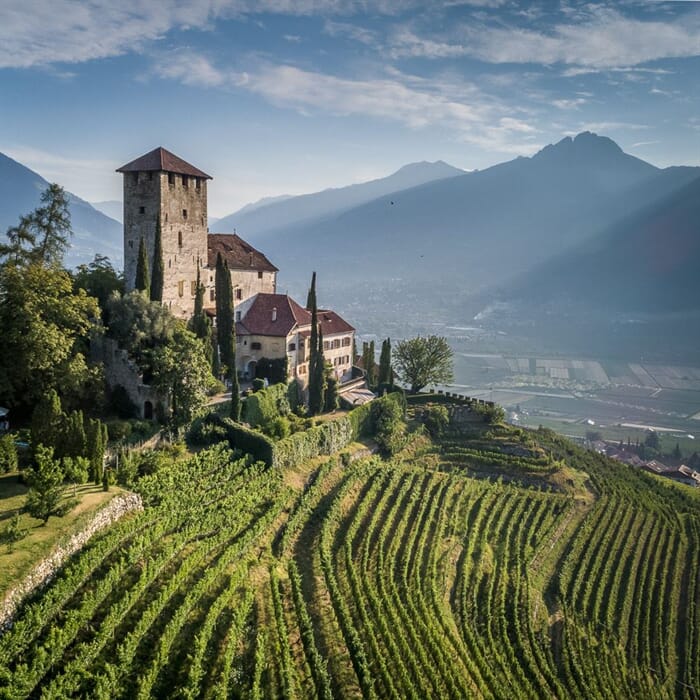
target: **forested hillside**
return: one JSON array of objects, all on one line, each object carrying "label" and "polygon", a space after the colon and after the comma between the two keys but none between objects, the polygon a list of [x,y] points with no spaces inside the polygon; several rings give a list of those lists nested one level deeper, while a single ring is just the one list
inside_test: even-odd
[{"label": "forested hillside", "polygon": [[[411,434],[405,447],[386,462],[359,446],[286,469],[267,469],[220,444],[136,482],[146,509],[96,538],[41,595],[23,607],[13,627],[0,636],[0,693],[5,697],[214,697],[464,697],[693,698],[700,681],[698,558],[700,554],[700,515],[695,494],[580,449],[546,431],[529,431],[478,422],[448,429],[433,441],[422,427]],[[414,429],[423,409],[415,408]]]}]

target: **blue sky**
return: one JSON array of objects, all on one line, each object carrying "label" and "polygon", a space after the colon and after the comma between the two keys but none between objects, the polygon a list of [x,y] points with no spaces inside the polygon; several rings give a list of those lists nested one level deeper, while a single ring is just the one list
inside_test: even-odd
[{"label": "blue sky", "polygon": [[121,182],[113,169],[160,144],[214,176],[210,189],[210,214],[220,217],[262,196],[306,192],[383,176],[411,161],[441,159],[464,169],[483,168],[518,155],[527,155],[567,135],[588,129],[615,139],[626,151],[658,165],[700,164],[700,2],[630,2],[600,3],[431,0],[121,0],[5,0],[0,3],[0,150],[90,201],[121,198]]}]

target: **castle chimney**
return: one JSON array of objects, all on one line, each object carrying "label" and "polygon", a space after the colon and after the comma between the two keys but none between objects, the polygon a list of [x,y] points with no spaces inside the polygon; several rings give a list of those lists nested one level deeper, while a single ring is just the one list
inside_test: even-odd
[{"label": "castle chimney", "polygon": [[277,318],[277,308],[275,307],[273,307],[272,312],[272,321],[275,322]]}]

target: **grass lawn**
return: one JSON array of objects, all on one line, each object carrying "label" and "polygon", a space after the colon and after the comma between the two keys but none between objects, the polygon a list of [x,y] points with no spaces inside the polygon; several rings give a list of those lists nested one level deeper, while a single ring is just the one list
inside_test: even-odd
[{"label": "grass lawn", "polygon": [[[79,530],[88,522],[95,511],[123,490],[112,485],[109,492],[102,491],[102,487],[91,484],[78,486],[76,497],[80,502],[64,517],[50,517],[46,525],[42,525],[41,521],[25,513],[21,514],[20,527],[28,532],[25,537],[11,547],[6,544],[0,545],[0,600],[4,597],[5,592],[23,578],[37,562],[50,553],[53,548],[59,541],[66,539]],[[27,487],[21,484],[17,472],[0,476],[0,531],[4,530],[11,518],[24,504]],[[73,498],[73,486],[66,488],[66,498]]]}]

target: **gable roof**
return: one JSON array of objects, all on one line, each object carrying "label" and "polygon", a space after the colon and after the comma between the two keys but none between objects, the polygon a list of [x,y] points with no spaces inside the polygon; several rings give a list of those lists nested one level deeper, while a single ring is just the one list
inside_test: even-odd
[{"label": "gable roof", "polygon": [[118,168],[116,172],[126,173],[127,172],[160,171],[169,172],[208,179],[212,179],[210,176],[162,147],[158,147],[150,152]]},{"label": "gable roof", "polygon": [[[297,325],[304,325],[310,323],[310,313],[286,294],[258,293],[239,325],[243,334],[274,336],[286,337]],[[274,308],[276,312],[276,319],[272,321]]]},{"label": "gable roof", "polygon": [[228,264],[229,269],[238,269],[274,272],[279,271],[265,255],[250,245],[236,234],[209,234],[207,238],[208,254],[208,267],[215,267],[218,252]]},{"label": "gable roof", "polygon": [[[301,332],[302,337],[310,336],[311,313],[286,294],[280,294],[258,293],[245,314],[237,325],[237,333],[254,335],[273,336],[286,336],[297,327],[305,328]],[[324,338],[333,334],[353,332],[354,328],[332,310],[318,310],[318,318]],[[276,320],[272,321],[273,309],[276,309]]]}]

